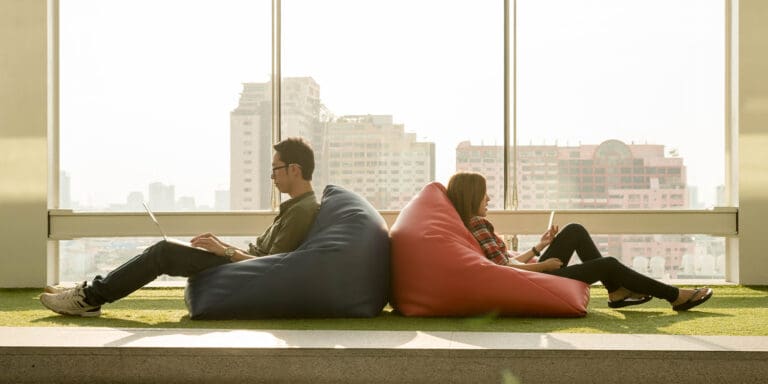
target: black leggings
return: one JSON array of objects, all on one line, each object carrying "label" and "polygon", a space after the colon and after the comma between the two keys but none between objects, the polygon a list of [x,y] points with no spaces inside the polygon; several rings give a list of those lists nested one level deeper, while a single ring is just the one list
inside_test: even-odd
[{"label": "black leggings", "polygon": [[[603,257],[592,240],[586,229],[581,224],[567,224],[557,235],[538,261],[542,261],[551,258],[556,258],[562,260],[563,266],[557,270],[544,272],[550,274],[570,278],[591,284],[597,281],[601,281],[609,293],[613,292],[622,287],[636,293],[650,295],[673,302],[678,298],[679,288],[665,284],[635,271],[612,257]],[[574,252],[578,254],[581,264],[567,266]]]}]

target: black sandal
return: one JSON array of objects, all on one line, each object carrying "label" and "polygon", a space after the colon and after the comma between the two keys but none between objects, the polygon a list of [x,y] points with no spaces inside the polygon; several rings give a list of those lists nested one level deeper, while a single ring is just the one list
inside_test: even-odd
[{"label": "black sandal", "polygon": [[611,308],[620,308],[628,306],[637,305],[645,303],[651,300],[652,296],[648,295],[640,298],[633,298],[629,296],[621,300],[615,301],[608,301],[608,306]]},{"label": "black sandal", "polygon": [[681,304],[675,306],[674,305],[672,309],[676,311],[685,311],[697,306],[705,302],[713,295],[713,291],[711,288],[707,288],[706,294],[698,298],[696,298],[701,291],[706,288],[696,288],[691,296],[687,301]]}]

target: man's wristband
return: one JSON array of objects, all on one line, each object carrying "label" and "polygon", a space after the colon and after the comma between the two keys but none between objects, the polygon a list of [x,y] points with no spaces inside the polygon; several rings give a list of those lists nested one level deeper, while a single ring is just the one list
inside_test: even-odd
[{"label": "man's wristband", "polygon": [[535,246],[532,247],[532,252],[533,252],[536,257],[537,255],[537,257],[541,255],[539,251],[537,250]]}]

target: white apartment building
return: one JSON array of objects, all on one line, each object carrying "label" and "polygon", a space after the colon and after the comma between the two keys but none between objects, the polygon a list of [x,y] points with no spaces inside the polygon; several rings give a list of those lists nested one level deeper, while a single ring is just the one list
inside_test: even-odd
[{"label": "white apartment building", "polygon": [[[271,208],[271,200],[272,184],[270,179],[272,154],[271,121],[272,111],[271,82],[263,83],[244,83],[238,107],[230,113],[230,205],[232,210],[262,210]],[[282,110],[282,137],[300,136],[309,141],[316,150],[316,162],[320,163],[322,159],[319,124],[320,108],[319,85],[310,77],[283,78]],[[313,184],[317,185],[319,181],[315,180]]]},{"label": "white apartment building", "polygon": [[238,107],[230,113],[230,206],[232,210],[250,210],[269,209],[271,185],[270,181],[271,148],[269,144],[271,140],[271,88],[269,83],[244,83]]},{"label": "white apartment building", "polygon": [[[333,117],[321,104],[319,86],[311,77],[283,78],[282,119],[283,137],[300,136],[308,140],[315,150],[316,167],[313,177],[313,187],[320,192],[326,184],[341,185],[364,196],[378,209],[398,209],[405,205],[425,184],[435,179],[435,152],[433,143],[418,142],[414,133],[405,132],[404,124],[394,124],[392,115],[369,115]],[[230,203],[233,210],[269,209],[271,202],[270,166],[272,153],[271,138],[271,83],[245,83],[239,105],[231,114],[231,156]]]},{"label": "white apartment building", "polygon": [[416,134],[405,132],[403,124],[394,124],[392,115],[360,115],[356,116],[342,116],[326,124],[324,135],[327,161],[321,164],[327,183],[339,185],[354,191],[365,197],[378,209],[391,210],[402,208],[414,195],[435,178],[435,143],[417,141]]}]

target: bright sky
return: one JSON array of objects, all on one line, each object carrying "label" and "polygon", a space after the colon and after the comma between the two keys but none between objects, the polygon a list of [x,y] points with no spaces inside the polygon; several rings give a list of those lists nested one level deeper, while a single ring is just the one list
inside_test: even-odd
[{"label": "bright sky", "polygon": [[[81,0],[61,2],[61,167],[72,177],[72,200],[96,206],[123,202],[130,191],[146,192],[148,183],[157,181],[176,185],[176,196],[194,196],[199,204],[213,205],[214,190],[229,188],[229,113],[236,107],[243,82],[268,82],[270,70],[270,1]],[[724,6],[722,0],[518,0],[518,143],[598,144],[608,139],[657,144],[677,149],[688,168],[688,184],[699,186],[708,204],[714,204],[714,187],[723,183]],[[455,145],[462,140],[501,144],[503,136],[503,9],[501,0],[446,1],[430,0],[283,0],[283,76],[311,76],[320,84],[321,100],[336,114],[389,114],[422,139],[437,142],[437,179],[444,182],[455,170]]]}]

